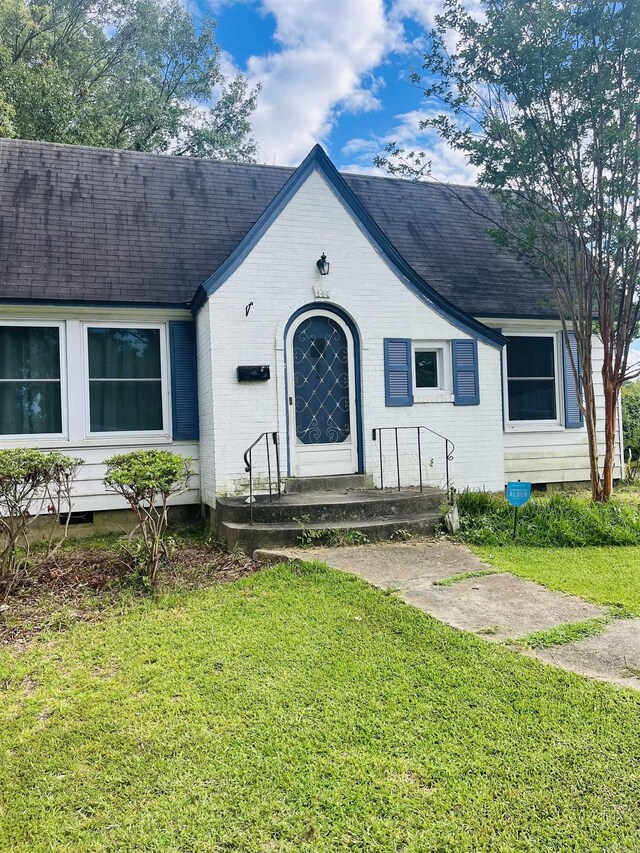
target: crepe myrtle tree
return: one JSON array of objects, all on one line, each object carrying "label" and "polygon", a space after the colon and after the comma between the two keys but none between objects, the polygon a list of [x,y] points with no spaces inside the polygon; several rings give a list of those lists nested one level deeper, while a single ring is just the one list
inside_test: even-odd
[{"label": "crepe myrtle tree", "polygon": [[[593,0],[484,0],[471,14],[459,0],[446,0],[431,35],[422,70],[411,77],[425,96],[425,116],[420,129],[441,139],[478,169],[478,182],[501,201],[502,214],[496,219],[479,210],[496,241],[550,278],[566,342],[573,329],[582,371],[570,356],[588,435],[592,497],[604,501],[612,494],[616,441],[617,410],[622,383],[638,375],[638,366],[629,367],[629,350],[638,328],[640,252],[640,3]],[[404,177],[431,177],[431,162],[424,152],[410,151],[392,143],[376,164]],[[604,424],[600,423],[593,379],[593,342],[595,334],[603,343]],[[604,432],[604,455],[601,461],[597,434]]]},{"label": "crepe myrtle tree", "polygon": [[[168,520],[168,507],[170,499],[187,490],[192,472],[192,460],[169,451],[151,450],[139,450],[125,454],[117,455],[107,460],[107,469],[104,481],[105,488],[122,496],[128,503],[137,520],[137,524],[129,538],[129,557],[138,565],[151,588],[156,585],[159,565],[163,554],[168,556],[165,538]],[[139,532],[139,548],[132,547],[133,537]]]},{"label": "crepe myrtle tree", "polygon": [[17,581],[21,571],[30,562],[30,548],[29,533],[31,525],[42,516],[51,518],[52,522],[45,548],[38,552],[42,560],[50,557],[62,544],[67,535],[72,508],[72,488],[83,460],[57,452],[44,452],[29,448],[0,450],[0,599],[6,599]]}]

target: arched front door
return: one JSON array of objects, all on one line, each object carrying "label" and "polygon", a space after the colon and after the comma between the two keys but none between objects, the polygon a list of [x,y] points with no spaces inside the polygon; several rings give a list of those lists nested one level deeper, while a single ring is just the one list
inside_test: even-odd
[{"label": "arched front door", "polygon": [[290,325],[287,336],[287,344],[290,464],[292,476],[317,476],[354,473],[358,471],[358,457],[355,394],[355,364],[353,335],[345,322],[334,313],[321,309],[311,310],[296,318]]}]

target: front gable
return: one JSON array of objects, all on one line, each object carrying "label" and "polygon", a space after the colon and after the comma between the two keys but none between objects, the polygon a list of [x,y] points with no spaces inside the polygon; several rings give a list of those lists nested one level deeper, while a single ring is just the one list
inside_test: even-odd
[{"label": "front gable", "polygon": [[310,177],[316,173],[324,180],[340,203],[377,253],[400,280],[424,303],[458,329],[472,337],[500,349],[505,341],[499,333],[479,322],[446,300],[415,272],[386,237],[319,145],[317,144],[252,227],[238,246],[198,290],[192,304],[192,309],[196,314],[207,299],[237,270],[271,226]]}]

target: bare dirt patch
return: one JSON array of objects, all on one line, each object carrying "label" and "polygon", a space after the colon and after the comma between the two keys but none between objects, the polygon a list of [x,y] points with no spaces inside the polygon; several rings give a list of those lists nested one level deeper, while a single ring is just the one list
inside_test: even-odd
[{"label": "bare dirt patch", "polygon": [[[36,635],[46,630],[62,631],[78,622],[95,621],[108,612],[131,606],[149,593],[135,577],[117,550],[77,548],[61,551],[26,574],[14,588],[11,595],[0,607],[0,644],[25,645]],[[178,547],[169,559],[165,560],[161,568],[158,586],[158,593],[202,588],[216,584],[232,582],[255,572],[260,565],[241,554],[229,554],[218,548],[203,544],[185,544]]]}]

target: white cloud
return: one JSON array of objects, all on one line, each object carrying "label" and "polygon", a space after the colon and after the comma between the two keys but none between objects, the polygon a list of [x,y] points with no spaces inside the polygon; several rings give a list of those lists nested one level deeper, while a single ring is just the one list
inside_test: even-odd
[{"label": "white cloud", "polygon": [[326,140],[339,112],[366,112],[379,108],[375,79],[367,80],[367,76],[383,60],[388,44],[388,24],[382,0],[262,0],[261,7],[264,14],[272,14],[276,20],[275,38],[281,49],[263,56],[252,56],[246,65],[251,82],[262,81],[262,91],[252,121],[254,132],[260,146],[260,158],[267,162],[297,164],[316,141]]},{"label": "white cloud", "polygon": [[[341,115],[369,113],[381,109],[381,89],[385,82],[374,73],[393,53],[422,55],[425,48],[424,36],[408,38],[405,23],[411,19],[426,31],[434,26],[436,14],[442,10],[442,0],[355,0],[254,0],[261,13],[275,18],[274,49],[267,53],[249,57],[245,71],[251,84],[262,83],[262,89],[252,121],[253,131],[259,146],[259,157],[263,162],[297,165],[316,142],[327,143],[334,125]],[[418,111],[398,116],[398,125],[384,137],[424,148],[428,142],[444,174],[469,182],[475,177],[454,152],[449,152],[443,144],[418,132]],[[372,157],[383,149],[384,139],[362,140],[361,151],[354,151],[353,169],[370,170]],[[208,0],[215,11],[232,4],[252,0]],[[228,74],[234,68],[232,56],[222,55],[223,70]],[[480,0],[467,0],[467,6],[479,7]]]},{"label": "white cloud", "polygon": [[415,110],[395,116],[396,124],[383,135],[375,135],[365,138],[355,138],[347,142],[340,150],[343,156],[352,158],[352,164],[342,167],[347,171],[355,171],[365,173],[380,174],[380,170],[373,167],[373,158],[383,152],[387,143],[392,141],[407,151],[425,152],[425,159],[432,161],[431,175],[433,180],[449,183],[474,184],[477,178],[477,170],[466,162],[463,154],[452,149],[430,129],[420,130],[420,122],[434,113],[427,110]]}]

